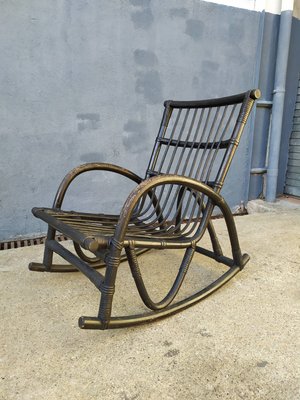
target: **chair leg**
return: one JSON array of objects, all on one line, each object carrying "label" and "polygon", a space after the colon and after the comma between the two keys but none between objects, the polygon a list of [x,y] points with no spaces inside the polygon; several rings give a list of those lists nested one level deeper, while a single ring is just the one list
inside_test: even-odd
[{"label": "chair leg", "polygon": [[214,227],[212,221],[209,221],[208,225],[207,227],[210,238],[212,244],[213,250],[216,256],[217,257],[221,257],[223,256],[223,252],[220,244]]},{"label": "chair leg", "polygon": [[47,241],[50,240],[54,240],[55,236],[56,230],[50,226],[48,226],[48,230],[45,245],[44,252],[43,263],[39,263],[31,262],[28,267],[30,271],[45,271],[49,272],[52,271],[53,261],[53,250],[49,249],[47,245]]},{"label": "chair leg", "polygon": [[243,254],[242,253],[240,246],[236,227],[234,219],[230,209],[227,205],[223,205],[223,210],[222,210],[225,220],[230,241],[233,259],[234,265],[238,266],[241,271],[247,263],[249,261],[250,257],[247,253]]},{"label": "chair leg", "polygon": [[114,296],[117,271],[121,261],[121,254],[123,249],[123,245],[119,242],[114,239],[108,255],[106,258],[106,263],[107,265],[104,282],[101,286],[101,297],[98,315],[98,319],[101,323],[101,329],[105,329],[108,327],[111,317],[113,297]]},{"label": "chair leg", "polygon": [[232,268],[232,267],[237,266],[241,271],[250,259],[250,256],[247,254],[242,254],[238,238],[235,222],[232,214],[230,209],[224,201],[223,204],[219,204],[220,208],[225,220],[232,251],[232,258],[224,256],[211,220],[207,227],[210,237],[213,249],[213,251],[208,250],[199,246],[196,246],[196,252],[200,253],[228,266]]},{"label": "chair leg", "polygon": [[53,262],[53,250],[49,249],[47,245],[47,241],[50,240],[54,240],[55,238],[55,233],[56,233],[55,229],[49,226],[45,246],[43,261],[43,265],[44,264],[47,271],[51,270],[51,269]]},{"label": "chair leg", "polygon": [[140,296],[145,305],[152,310],[157,311],[166,308],[173,301],[179,290],[182,284],[191,263],[194,254],[195,248],[194,246],[186,249],[175,280],[171,288],[168,292],[166,296],[159,302],[154,302],[151,298],[146,288],[141,272],[138,261],[136,256],[134,247],[126,247],[127,256],[132,275],[133,277]]}]

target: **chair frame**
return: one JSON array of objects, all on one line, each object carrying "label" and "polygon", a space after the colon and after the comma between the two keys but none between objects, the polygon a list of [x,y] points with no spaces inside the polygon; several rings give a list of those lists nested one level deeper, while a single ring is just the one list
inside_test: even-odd
[{"label": "chair frame", "polygon": [[[261,96],[258,88],[247,92],[225,98],[196,101],[166,101],[164,115],[152,154],[145,179],[128,170],[113,164],[101,163],[88,163],[75,168],[67,174],[59,186],[52,209],[34,208],[32,214],[48,223],[48,230],[44,253],[43,263],[30,263],[29,269],[33,271],[59,272],[80,271],[92,282],[101,293],[101,297],[98,315],[94,317],[79,317],[79,327],[86,329],[102,329],[126,327],[150,322],[178,312],[196,303],[214,292],[237,274],[249,260],[248,254],[242,254],[234,221],[230,208],[219,192],[223,184],[249,115],[256,99]],[[208,183],[187,176],[169,173],[155,173],[153,166],[157,160],[160,142],[169,146],[174,145],[171,139],[165,140],[164,134],[173,109],[186,109],[221,106],[240,103],[241,107],[231,139],[227,143],[226,158],[223,169],[213,187]],[[90,235],[57,217],[64,214],[61,210],[62,204],[70,184],[80,175],[89,171],[108,171],[124,176],[137,184],[126,200],[119,215],[113,220],[108,215],[106,221],[113,227],[111,235],[97,234]],[[161,301],[156,303],[151,299],[143,280],[138,261],[138,256],[151,249],[184,249],[184,255],[173,285],[167,294]],[[173,230],[174,237],[162,236],[130,236],[128,229],[138,210],[142,208],[146,197],[156,212],[156,222],[160,228],[155,228],[156,235],[165,223],[159,197],[155,191],[167,185],[177,188],[176,224]],[[146,313],[128,316],[112,316],[112,306],[119,263],[127,259],[141,299],[151,311]],[[206,256],[229,267],[220,277],[203,289],[181,301],[173,302],[183,282],[195,252]],[[190,193],[201,212],[195,232],[191,235],[180,236],[182,198],[185,193]],[[219,208],[225,220],[231,247],[232,258],[224,256],[211,219],[212,213],[215,206]],[[76,255],[54,239],[57,230],[74,241]],[[207,230],[209,234],[212,246],[212,251],[197,245]],[[70,265],[53,264],[53,251],[70,263]],[[185,148],[196,146],[191,142],[177,140],[176,146]],[[70,215],[88,222],[92,216],[82,213]],[[214,150],[226,142],[205,143]],[[81,248],[91,251],[96,257],[87,256]],[[201,201],[205,195],[208,200],[205,206]],[[102,267],[107,267],[104,274],[97,270]]]}]

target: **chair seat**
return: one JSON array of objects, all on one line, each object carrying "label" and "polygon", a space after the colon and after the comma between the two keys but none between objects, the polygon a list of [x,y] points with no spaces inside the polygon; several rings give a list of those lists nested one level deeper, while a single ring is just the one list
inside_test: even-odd
[{"label": "chair seat", "polygon": [[[58,231],[74,240],[72,236],[72,231],[79,232],[84,236],[89,237],[102,237],[108,240],[113,237],[119,217],[119,215],[86,213],[82,212],[69,211],[47,208],[35,208],[33,212],[50,225],[56,225],[54,221],[60,222]],[[129,225],[125,239],[125,241],[145,241],[149,240],[157,242],[156,243],[169,241],[173,243],[184,235],[174,231],[174,224],[170,222],[161,226],[143,222],[137,218],[132,218]],[[52,217],[50,221],[48,217]],[[54,223],[50,223],[52,219]]]}]

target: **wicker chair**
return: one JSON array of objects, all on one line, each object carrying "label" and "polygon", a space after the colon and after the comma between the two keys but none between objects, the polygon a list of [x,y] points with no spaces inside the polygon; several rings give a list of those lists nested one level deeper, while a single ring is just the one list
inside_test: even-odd
[{"label": "wicker chair", "polygon": [[[248,261],[250,256],[241,253],[235,225],[230,208],[220,194],[221,189],[251,110],[256,99],[261,96],[258,89],[228,97],[199,101],[165,101],[163,117],[144,179],[128,170],[112,164],[100,163],[90,163],[79,166],[68,173],[61,183],[54,201],[53,208],[33,208],[33,214],[48,224],[48,232],[45,247],[43,263],[31,263],[28,269],[36,271],[62,272],[80,270],[96,287],[101,293],[99,312],[96,317],[80,317],[79,324],[80,328],[96,329],[119,328],[149,322],[177,312],[194,304],[219,288],[241,270]],[[61,210],[64,197],[71,182],[82,173],[93,170],[103,170],[121,174],[138,184],[128,196],[119,215],[95,214]],[[184,249],[184,255],[173,284],[166,296],[159,302],[154,302],[149,295],[140,270],[137,256],[150,249]],[[116,317],[111,316],[116,277],[120,262],[127,259],[140,296],[145,305],[151,310],[144,314]],[[195,252],[200,253],[226,265],[228,269],[223,275],[203,289],[181,301],[173,302],[182,284]],[[211,219],[215,205],[219,208],[225,219],[232,250],[232,259],[224,256],[214,229]],[[67,249],[55,239],[56,230],[73,240],[76,254]],[[212,250],[208,250],[198,245],[207,229],[212,245]],[[54,251],[70,263],[70,265],[54,265],[52,261]],[[98,267],[106,267],[104,274],[98,272]],[[83,249],[89,250],[95,257],[88,256]]]}]

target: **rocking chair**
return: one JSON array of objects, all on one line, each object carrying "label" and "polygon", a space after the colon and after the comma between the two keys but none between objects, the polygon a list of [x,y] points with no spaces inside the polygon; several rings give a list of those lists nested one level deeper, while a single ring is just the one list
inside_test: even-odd
[{"label": "rocking chair", "polygon": [[[65,272],[79,270],[92,282],[101,293],[99,312],[96,317],[79,317],[79,328],[95,329],[120,328],[149,322],[173,314],[194,304],[215,291],[239,272],[249,260],[249,255],[241,253],[236,228],[231,211],[220,192],[254,102],[260,97],[260,91],[256,89],[228,97],[199,101],[166,101],[159,132],[156,138],[149,164],[144,179],[128,170],[112,164],[100,163],[90,163],[79,166],[67,174],[59,187],[52,208],[33,208],[33,214],[48,224],[48,232],[45,244],[43,264],[31,263],[28,268],[33,271]],[[72,181],[82,173],[94,170],[104,170],[120,174],[134,181],[137,185],[128,196],[119,215],[114,215],[65,211],[61,209],[65,195]],[[172,286],[164,298],[157,303],[152,300],[145,285],[138,261],[138,255],[150,249],[183,249],[184,255],[176,277]],[[120,262],[127,259],[141,299],[151,311],[144,314],[125,316],[111,316],[116,278]],[[225,273],[207,287],[181,301],[173,302],[183,282],[195,252],[200,253],[229,267]],[[232,259],[224,256],[211,220],[215,205],[219,208],[226,222],[232,253]],[[73,241],[76,254],[67,249],[56,240],[56,230]],[[207,229],[212,245],[212,251],[199,246],[199,242]],[[53,251],[68,261],[70,265],[53,265]],[[101,267],[106,267],[104,274],[97,271]],[[94,256],[87,255],[84,249],[90,251]]]}]

